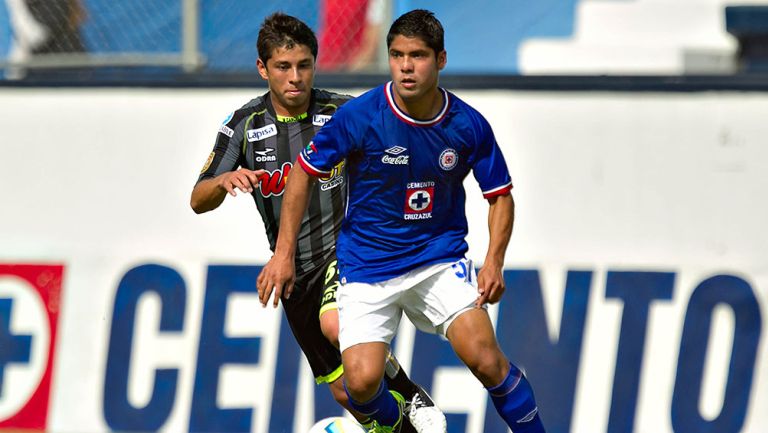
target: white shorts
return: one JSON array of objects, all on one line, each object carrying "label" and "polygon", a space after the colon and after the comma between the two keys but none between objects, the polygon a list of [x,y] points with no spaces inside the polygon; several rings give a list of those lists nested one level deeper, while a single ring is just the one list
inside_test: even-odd
[{"label": "white shorts", "polygon": [[457,262],[432,265],[421,267],[399,277],[376,283],[363,283],[357,282],[342,284],[337,291],[337,300],[339,315],[339,339],[341,351],[356,344],[371,342],[384,342],[389,344],[397,331],[403,311],[417,328],[425,332],[446,336],[447,329],[454,319],[467,310],[472,309],[478,296],[475,270],[471,260],[463,259]]}]

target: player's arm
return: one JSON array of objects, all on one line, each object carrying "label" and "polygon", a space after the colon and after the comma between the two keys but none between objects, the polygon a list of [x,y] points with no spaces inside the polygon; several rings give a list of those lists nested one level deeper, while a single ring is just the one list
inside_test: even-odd
[{"label": "player's arm", "polygon": [[277,307],[280,298],[285,292],[285,297],[289,298],[292,291],[295,278],[295,256],[300,225],[307,208],[312,187],[316,181],[315,177],[311,176],[302,169],[298,167],[291,171],[285,190],[281,207],[280,227],[274,255],[264,267],[257,280],[257,287],[261,304],[265,307],[273,291],[274,295],[273,306]]},{"label": "player's arm", "polygon": [[237,189],[244,193],[251,193],[258,185],[260,177],[264,172],[264,170],[253,171],[245,168],[240,168],[234,171],[225,172],[215,177],[202,180],[195,185],[191,195],[190,204],[193,210],[198,214],[215,209],[222,203],[227,194],[237,196]]},{"label": "player's arm", "polygon": [[511,193],[495,196],[488,199],[490,205],[488,218],[489,232],[490,237],[488,249],[484,263],[478,275],[478,285],[479,295],[475,305],[479,307],[487,302],[494,303],[499,301],[505,289],[503,277],[503,269],[505,253],[510,239],[514,223],[514,201]]}]

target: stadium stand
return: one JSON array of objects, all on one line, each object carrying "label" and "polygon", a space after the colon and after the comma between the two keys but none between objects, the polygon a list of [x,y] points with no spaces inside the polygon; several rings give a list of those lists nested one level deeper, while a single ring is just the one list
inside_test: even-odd
[{"label": "stadium stand", "polygon": [[[732,0],[646,0],[628,1],[606,0],[582,0],[577,7],[575,32],[572,37],[565,39],[537,38],[524,41],[520,51],[520,71],[524,74],[656,74],[671,75],[705,73],[731,73],[736,71],[737,40],[726,31],[725,10]],[[768,4],[765,0],[746,0],[738,4]]]}]

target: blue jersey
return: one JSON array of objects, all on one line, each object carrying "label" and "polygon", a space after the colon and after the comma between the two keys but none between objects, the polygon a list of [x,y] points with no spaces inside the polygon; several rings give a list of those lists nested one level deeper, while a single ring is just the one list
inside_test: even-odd
[{"label": "blue jersey", "polygon": [[342,282],[377,282],[397,277],[421,266],[462,259],[468,248],[465,238],[468,232],[463,182],[471,169],[486,198],[509,193],[512,183],[505,161],[489,124],[481,114],[451,93],[442,89],[444,104],[437,117],[426,121],[413,119],[395,105],[391,82],[367,92],[342,106],[300,154],[298,160],[306,172],[314,176],[328,176],[340,161],[346,160],[349,193],[346,213],[337,244],[337,254]]}]

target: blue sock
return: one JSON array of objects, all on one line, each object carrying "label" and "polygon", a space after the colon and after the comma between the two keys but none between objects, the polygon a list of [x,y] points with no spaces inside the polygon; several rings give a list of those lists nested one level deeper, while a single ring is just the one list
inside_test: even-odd
[{"label": "blue sock", "polygon": [[513,433],[545,433],[544,428],[539,416],[537,407],[532,389],[528,381],[519,369],[510,363],[510,371],[501,384],[487,389],[490,394],[493,403],[497,411],[509,426]]},{"label": "blue sock", "polygon": [[394,396],[390,393],[385,381],[382,381],[379,388],[374,396],[366,402],[357,402],[350,394],[346,387],[346,383],[344,383],[344,388],[349,399],[349,403],[352,408],[358,412],[375,420],[382,426],[393,426],[401,419],[400,408],[397,401]]}]

